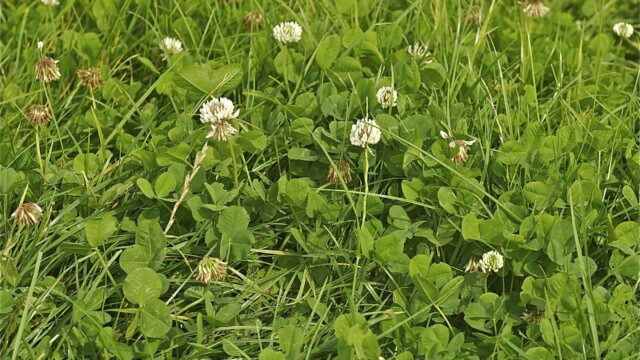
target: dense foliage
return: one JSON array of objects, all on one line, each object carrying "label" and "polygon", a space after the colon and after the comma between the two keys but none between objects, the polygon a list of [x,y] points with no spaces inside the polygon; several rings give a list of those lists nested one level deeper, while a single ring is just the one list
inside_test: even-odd
[{"label": "dense foliage", "polygon": [[[626,38],[611,31],[616,22],[638,22],[638,0],[548,0],[546,17],[528,17],[519,1],[375,0],[304,1],[114,0],[63,0],[51,7],[40,1],[4,0],[0,10],[0,357],[15,359],[139,358],[350,359],[629,359],[640,353],[640,207],[639,38],[637,32]],[[219,97],[230,98],[239,114],[226,122],[238,131],[227,140],[207,136],[213,124],[200,122],[202,104]],[[361,118],[375,119],[381,140],[353,146],[352,126]],[[504,265],[490,272],[476,261],[493,249],[503,256]],[[274,38],[273,27],[286,20],[299,23],[302,37],[282,32]],[[398,94],[388,93],[383,108],[378,90],[385,85]],[[25,202],[42,208],[42,219],[35,206],[11,214]],[[41,65],[44,56],[60,62]]]}]

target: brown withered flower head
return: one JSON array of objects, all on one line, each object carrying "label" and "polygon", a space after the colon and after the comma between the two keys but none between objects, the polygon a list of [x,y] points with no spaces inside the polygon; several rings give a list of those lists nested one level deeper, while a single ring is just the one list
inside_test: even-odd
[{"label": "brown withered flower head", "polygon": [[35,125],[39,125],[47,123],[51,120],[52,117],[50,108],[46,105],[40,104],[36,104],[29,107],[26,112],[26,117],[31,123]]},{"label": "brown withered flower head", "polygon": [[206,284],[209,284],[214,281],[219,281],[225,276],[227,269],[227,263],[218,258],[204,257],[199,263],[197,267],[197,273],[195,277],[198,280]]},{"label": "brown withered flower head", "polygon": [[473,272],[480,272],[482,271],[480,258],[476,256],[471,256],[466,266],[465,267],[465,271],[466,273]]},{"label": "brown withered flower head", "polygon": [[473,5],[469,10],[469,12],[467,18],[467,22],[472,25],[477,25],[475,26],[481,25],[484,19],[484,16],[481,7],[477,5]]},{"label": "brown withered flower head", "polygon": [[77,75],[83,85],[92,91],[101,86],[104,82],[101,76],[99,69],[96,67],[91,67],[87,69],[81,69],[77,71]]},{"label": "brown withered flower head", "polygon": [[525,14],[530,17],[539,18],[544,17],[550,11],[549,7],[548,7],[539,0],[528,0],[523,10]]},{"label": "brown withered flower head", "polygon": [[244,27],[248,30],[253,28],[257,29],[261,29],[263,25],[264,21],[264,20],[263,16],[261,12],[257,10],[253,10],[246,13],[243,18],[243,23]]},{"label": "brown withered flower head", "polygon": [[[345,183],[349,183],[352,179],[350,165],[347,161],[343,160],[334,160],[335,167],[331,164],[329,164],[327,177],[327,181],[334,184],[339,183],[339,177],[338,172],[342,177]],[[337,173],[335,169],[336,167],[338,171]]]},{"label": "brown withered flower head", "polygon": [[42,219],[43,213],[41,207],[34,203],[23,203],[12,213],[11,217],[15,218],[20,226],[24,227],[32,225],[38,223]]},{"label": "brown withered flower head", "polygon": [[468,148],[476,142],[476,140],[469,141],[463,140],[457,140],[453,139],[453,135],[444,131],[441,131],[440,134],[443,139],[450,139],[449,147],[453,149],[457,148],[458,152],[453,156],[451,160],[457,165],[459,165],[467,161],[468,157],[469,157],[468,152]]},{"label": "brown withered flower head", "polygon": [[528,312],[523,313],[522,319],[528,324],[537,324],[541,322],[545,317],[545,313],[544,309],[535,309],[534,311]]},{"label": "brown withered flower head", "polygon": [[61,76],[61,74],[57,64],[59,60],[55,60],[49,57],[44,56],[37,62],[35,70],[35,75],[37,80],[47,83],[53,81],[58,80]]}]

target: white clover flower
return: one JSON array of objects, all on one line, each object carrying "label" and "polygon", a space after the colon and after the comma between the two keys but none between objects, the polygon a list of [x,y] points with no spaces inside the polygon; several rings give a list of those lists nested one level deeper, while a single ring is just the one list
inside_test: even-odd
[{"label": "white clover flower", "polygon": [[480,267],[483,272],[487,273],[492,272],[496,272],[503,267],[504,263],[504,258],[499,252],[495,251],[490,251],[483,254],[482,258],[480,261]]},{"label": "white clover flower", "polygon": [[379,143],[381,136],[381,132],[377,124],[373,119],[364,118],[357,121],[357,123],[352,125],[350,136],[350,140],[353,145],[358,146],[364,148],[369,144],[373,145]]},{"label": "white clover flower", "polygon": [[38,41],[37,43],[37,47],[39,51],[42,51],[44,47],[44,42],[42,41]]},{"label": "white clover flower", "polygon": [[393,107],[397,105],[397,101],[398,95],[396,90],[391,87],[381,87],[377,92],[376,97],[378,102],[381,104],[382,108]]},{"label": "white clover flower", "polygon": [[169,55],[174,55],[182,52],[183,50],[182,42],[179,40],[175,38],[171,37],[165,37],[161,42],[160,47],[165,53],[162,58],[166,60],[166,56]]},{"label": "white clover flower", "polygon": [[234,111],[234,105],[232,101],[226,98],[222,97],[220,98],[214,98],[203,105],[200,111],[200,121],[203,123],[209,123],[211,126],[211,131],[208,133],[207,138],[213,138],[219,141],[224,141],[228,140],[237,133],[237,130],[228,122],[234,119],[239,115],[239,110]]},{"label": "white clover flower", "polygon": [[426,45],[422,43],[415,43],[414,45],[410,45],[407,47],[407,51],[409,55],[411,55],[414,59],[418,60],[422,59],[431,55]]},{"label": "white clover flower", "polygon": [[633,35],[634,29],[632,25],[627,23],[621,22],[614,24],[613,30],[617,35],[623,38],[629,38]]},{"label": "white clover flower", "polygon": [[47,6],[55,6],[59,5],[59,0],[41,0],[42,3]]},{"label": "white clover flower", "polygon": [[200,118],[201,122],[206,123],[216,123],[222,121],[228,121],[238,117],[240,111],[238,110],[234,112],[234,106],[233,102],[229,99],[224,97],[215,98],[203,104],[202,108],[200,110]]},{"label": "white clover flower", "polygon": [[273,28],[273,35],[276,40],[282,43],[300,42],[301,37],[302,33],[302,29],[298,23],[294,22],[284,22],[277,25]]},{"label": "white clover flower", "polygon": [[523,9],[523,11],[527,16],[537,18],[543,17],[549,13],[550,9],[539,0],[529,0],[527,4]]},{"label": "white clover flower", "polygon": [[217,123],[211,123],[211,129],[207,136],[205,137],[209,138],[213,138],[218,141],[226,141],[230,139],[237,133],[237,129],[236,129],[229,123],[225,121],[222,121]]}]

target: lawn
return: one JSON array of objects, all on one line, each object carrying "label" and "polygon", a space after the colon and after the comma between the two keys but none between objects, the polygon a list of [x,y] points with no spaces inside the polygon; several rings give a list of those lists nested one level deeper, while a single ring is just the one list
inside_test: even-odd
[{"label": "lawn", "polygon": [[640,350],[640,35],[640,1],[634,0],[109,0],[4,0],[0,5],[0,359],[402,359],[639,359]]}]

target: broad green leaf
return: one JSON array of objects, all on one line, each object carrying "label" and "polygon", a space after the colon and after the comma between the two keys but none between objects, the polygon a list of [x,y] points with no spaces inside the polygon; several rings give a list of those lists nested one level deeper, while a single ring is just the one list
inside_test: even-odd
[{"label": "broad green leaf", "polygon": [[304,145],[308,145],[313,143],[312,133],[314,129],[315,125],[313,120],[309,118],[299,118],[292,121],[290,125],[290,129],[292,138],[297,141]]},{"label": "broad green leaf", "polygon": [[291,360],[296,360],[304,343],[304,335],[302,329],[294,325],[287,325],[279,330],[278,332],[280,343],[280,347],[286,355],[286,359]]},{"label": "broad green leaf", "polygon": [[316,161],[321,157],[311,150],[306,148],[294,147],[288,150],[287,154],[288,158],[292,160],[309,161]]},{"label": "broad green leaf", "polygon": [[614,234],[615,240],[609,243],[609,245],[617,248],[624,252],[628,255],[632,255],[635,251],[633,249],[640,245],[640,223],[631,221],[627,221],[619,224],[614,230]]},{"label": "broad green leaf", "polygon": [[104,214],[98,217],[86,220],[84,226],[85,237],[88,243],[92,247],[96,247],[102,243],[117,231],[117,220],[112,214]]},{"label": "broad green leaf", "polygon": [[121,267],[126,273],[130,273],[135,270],[144,267],[148,267],[151,260],[151,256],[145,248],[139,245],[132,245],[123,251],[119,258],[119,262]]},{"label": "broad green leaf", "polygon": [[162,294],[162,283],[160,278],[156,272],[149,268],[139,268],[128,274],[124,281],[123,292],[126,298],[130,301],[141,306],[153,299],[157,299]]},{"label": "broad green leaf", "polygon": [[412,223],[411,220],[402,206],[394,205],[389,210],[389,214],[387,219],[389,223],[400,229],[409,229]]},{"label": "broad green leaf", "polygon": [[166,172],[159,176],[156,180],[154,188],[155,190],[155,195],[159,198],[164,198],[170,194],[171,192],[175,190],[176,184],[176,180],[172,173]]},{"label": "broad green leaf", "polygon": [[216,96],[239,86],[242,80],[242,67],[238,64],[232,64],[220,66],[210,63],[196,64],[188,66],[180,70],[174,78],[175,84],[179,87],[187,90],[205,95],[212,95]]},{"label": "broad green leaf", "polygon": [[220,256],[224,259],[235,259],[240,260],[245,259],[251,250],[252,246],[255,241],[253,234],[248,230],[241,230],[231,234],[223,233],[222,236],[220,246]]},{"label": "broad green leaf", "polygon": [[216,226],[223,235],[232,236],[239,232],[246,230],[248,226],[250,219],[249,215],[245,209],[241,207],[237,206],[232,206],[222,211],[220,215]]},{"label": "broad green leaf", "polygon": [[326,37],[319,43],[316,55],[316,61],[321,69],[329,69],[338,57],[341,48],[340,43],[340,37],[335,34],[331,34]]},{"label": "broad green leaf", "polygon": [[450,188],[446,187],[439,187],[437,195],[438,195],[438,199],[440,206],[448,212],[452,214],[457,214],[455,204],[457,200],[455,193]]},{"label": "broad green leaf", "polygon": [[259,153],[266,148],[267,142],[267,138],[263,131],[256,129],[244,132],[239,136],[236,139],[237,144],[241,146],[244,150],[250,153],[255,154]]},{"label": "broad green leaf", "polygon": [[143,334],[148,337],[155,338],[164,336],[171,328],[172,320],[171,311],[164,302],[158,299],[150,299],[140,310],[140,328]]},{"label": "broad green leaf", "polygon": [[155,257],[159,252],[165,248],[166,244],[166,237],[160,226],[156,220],[141,219],[138,224],[136,234],[136,244],[141,245],[151,258]]},{"label": "broad green leaf", "polygon": [[272,348],[267,348],[263,350],[260,353],[258,360],[286,360],[285,355],[281,352],[277,351]]},{"label": "broad green leaf", "polygon": [[12,311],[14,304],[14,299],[10,291],[0,289],[0,315],[9,313]]}]

